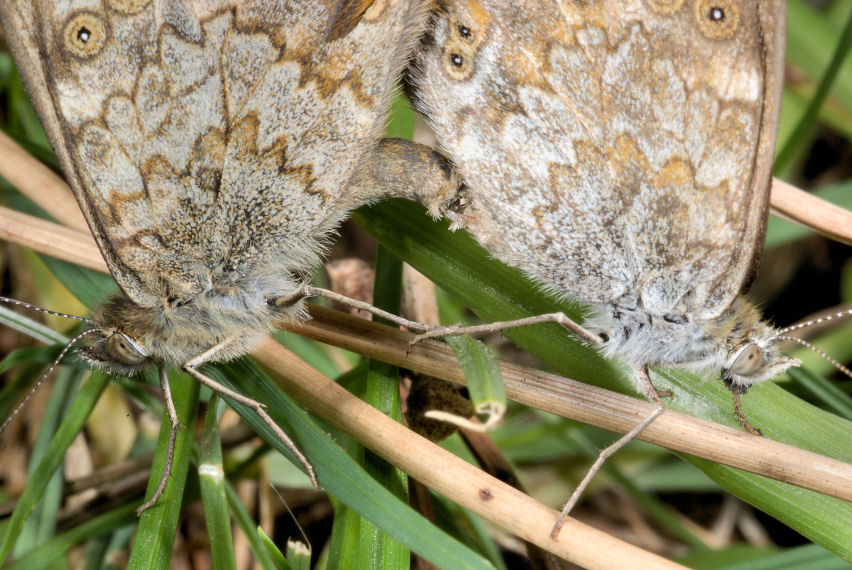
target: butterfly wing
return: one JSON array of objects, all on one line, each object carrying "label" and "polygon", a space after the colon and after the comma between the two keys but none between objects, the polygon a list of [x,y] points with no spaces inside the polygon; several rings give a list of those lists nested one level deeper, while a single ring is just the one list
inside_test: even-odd
[{"label": "butterfly wing", "polygon": [[[168,2],[110,0],[94,8],[82,0],[38,2],[2,1],[3,28],[33,102],[102,253],[121,288],[137,304],[156,307],[164,297],[190,297],[223,285],[221,275],[235,279],[251,264],[272,254],[301,266],[316,261],[319,240],[352,204],[343,199],[345,183],[357,163],[380,134],[391,88],[404,61],[405,32],[423,15],[419,2],[368,2],[268,1]],[[337,146],[321,148],[332,137]]]},{"label": "butterfly wing", "polygon": [[709,316],[723,311],[751,278],[762,246],[781,83],[783,48],[783,3],[774,0],[699,2],[645,0],[584,2],[446,1],[418,58],[417,96],[441,143],[469,186],[469,206],[460,222],[499,258],[521,267],[555,289],[592,303],[639,302],[656,315],[689,308]]}]

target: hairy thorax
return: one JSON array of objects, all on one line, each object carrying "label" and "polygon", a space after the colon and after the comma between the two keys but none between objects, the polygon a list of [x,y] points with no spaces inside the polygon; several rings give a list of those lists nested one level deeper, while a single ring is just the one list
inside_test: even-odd
[{"label": "hairy thorax", "polygon": [[207,290],[193,297],[164,297],[160,305],[140,306],[122,293],[115,295],[93,315],[96,331],[80,353],[93,364],[118,373],[131,374],[152,362],[180,366],[216,346],[216,355],[212,360],[223,361],[238,357],[248,351],[281,320],[295,320],[305,315],[300,295],[282,294],[282,291],[298,291],[299,285],[288,280],[279,280],[278,286],[256,287],[234,287],[226,293],[214,290]]},{"label": "hairy thorax", "polygon": [[634,366],[657,365],[681,367],[700,374],[710,374],[721,370],[723,379],[732,390],[744,392],[751,386],[777,375],[790,366],[798,364],[796,359],[784,356],[779,352],[775,328],[760,319],[759,311],[744,297],[738,297],[722,314],[712,318],[702,317],[695,311],[686,310],[657,315],[638,305],[625,306],[617,303],[598,306],[598,314],[585,325],[605,337],[604,351],[611,356],[619,356]]}]

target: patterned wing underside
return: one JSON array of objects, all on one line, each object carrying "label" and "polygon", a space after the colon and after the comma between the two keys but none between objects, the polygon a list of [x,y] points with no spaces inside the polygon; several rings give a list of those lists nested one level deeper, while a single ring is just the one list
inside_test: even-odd
[{"label": "patterned wing underside", "polygon": [[[702,2],[613,1],[593,2],[484,1],[453,1],[437,23],[434,40],[420,54],[420,100],[442,143],[463,174],[473,200],[464,225],[495,254],[561,290],[588,302],[611,302],[638,291],[647,309],[664,314],[688,294],[690,307],[710,314],[725,309],[743,286],[761,242],[769,169],[757,161],[760,147],[773,141],[777,107],[764,108],[765,73],[777,74],[775,60],[768,71],[764,64],[764,39],[776,33],[759,14],[770,3],[736,2],[736,23],[725,30],[700,21]],[[732,8],[734,2],[714,2]]]},{"label": "patterned wing underside", "polygon": [[[419,2],[383,1],[358,11],[356,26],[338,1],[280,1],[156,2],[113,0],[93,9],[87,1],[22,3],[18,6],[33,42],[44,82],[57,114],[58,129],[76,179],[71,182],[116,281],[135,302],[148,306],[160,303],[163,295],[191,296],[211,287],[211,280],[238,278],[255,264],[304,269],[314,265],[324,237],[352,205],[344,190],[351,173],[381,131],[390,90],[404,62],[396,54],[405,27],[420,13]],[[334,17],[349,17],[344,31],[328,42]]]}]

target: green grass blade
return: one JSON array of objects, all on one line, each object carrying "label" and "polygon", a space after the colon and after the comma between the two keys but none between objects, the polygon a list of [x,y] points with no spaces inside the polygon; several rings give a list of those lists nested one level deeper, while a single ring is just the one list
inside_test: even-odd
[{"label": "green grass blade", "polygon": [[[359,559],[358,567],[366,569],[408,569],[411,554],[401,543],[387,534],[371,520],[362,517],[359,531],[360,543],[357,552],[342,552],[344,559]],[[399,375],[397,367],[380,361],[371,360],[368,365],[365,398],[366,402],[398,422],[402,422],[402,414],[399,387]],[[396,314],[400,312],[402,291],[402,262],[386,249],[380,246],[377,253],[375,268],[375,285],[373,305]],[[400,501],[407,502],[408,487],[406,474],[370,451],[361,447],[355,456],[370,476],[387,489]]]},{"label": "green grass blade", "polygon": [[[47,453],[51,442],[55,436],[60,419],[65,415],[78,390],[84,374],[82,371],[62,369],[58,371],[48,401],[32,453],[29,476],[32,476]],[[55,533],[59,508],[61,507],[63,491],[63,478],[61,470],[57,469],[53,474],[13,550],[15,558],[28,551],[34,546],[46,542]]]},{"label": "green grass blade", "polygon": [[125,505],[106,514],[96,517],[52,538],[52,539],[8,566],[3,566],[9,570],[29,570],[45,568],[65,554],[73,546],[91,538],[108,535],[118,530],[124,529],[135,523],[136,517],[134,512],[136,505]]},{"label": "green grass blade", "polygon": [[236,563],[227,504],[227,497],[224,485],[224,470],[220,435],[218,422],[221,412],[218,394],[213,394],[210,398],[204,420],[204,427],[199,447],[198,475],[205,519],[210,539],[210,559],[214,570],[228,570],[236,568]]},{"label": "green grass blade", "polygon": [[818,113],[834,84],[852,45],[852,13],[851,11],[833,53],[831,60],[820,78],[817,90],[811,98],[797,125],[786,141],[777,150],[774,168],[776,172],[784,172],[794,155],[810,137],[811,133],[816,125]]},{"label": "green grass blade", "polygon": [[8,327],[18,331],[38,341],[48,344],[64,344],[69,341],[67,337],[40,323],[16,312],[4,305],[0,305],[0,325]]},{"label": "green grass blade", "polygon": [[[177,413],[184,428],[179,431],[175,445],[174,460],[170,477],[163,493],[158,502],[141,515],[133,548],[128,565],[129,569],[152,570],[159,568],[168,569],[176,535],[178,518],[182,504],[182,498],[194,441],[194,430],[199,400],[200,384],[186,374],[170,374],[169,383]],[[168,417],[164,416],[152,467],[146,497],[150,496],[158,485],[165,463],[170,428]]]},{"label": "green grass blade", "polygon": [[452,349],[464,372],[470,396],[471,401],[477,414],[484,414],[488,416],[486,424],[490,425],[501,419],[506,409],[506,398],[505,387],[496,354],[480,341],[466,335],[450,336],[444,339]]}]

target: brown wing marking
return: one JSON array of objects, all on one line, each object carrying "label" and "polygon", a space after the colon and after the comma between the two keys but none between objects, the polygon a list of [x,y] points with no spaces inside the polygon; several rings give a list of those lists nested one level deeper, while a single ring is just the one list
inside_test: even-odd
[{"label": "brown wing marking", "polygon": [[339,0],[331,9],[331,13],[329,17],[325,39],[328,41],[333,41],[344,37],[350,33],[357,25],[361,20],[367,10],[374,4],[374,0]]}]

